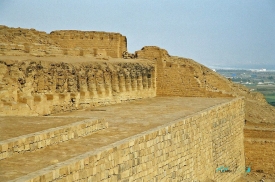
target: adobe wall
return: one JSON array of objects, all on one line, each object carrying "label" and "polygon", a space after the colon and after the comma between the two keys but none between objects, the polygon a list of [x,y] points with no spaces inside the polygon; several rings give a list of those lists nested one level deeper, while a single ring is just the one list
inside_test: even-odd
[{"label": "adobe wall", "polygon": [[72,63],[58,61],[44,61],[37,59],[17,61],[9,60],[0,60],[0,86],[1,90],[0,95],[0,115],[46,115],[61,112],[92,107],[102,105],[118,103],[129,100],[152,97],[156,96],[155,91],[155,65],[148,61],[140,60],[129,62],[115,62],[102,60],[90,61],[79,63],[71,61]]},{"label": "adobe wall", "polygon": [[205,96],[210,97],[225,97],[232,96],[232,88],[229,86],[234,84],[231,82],[208,68],[190,59],[170,56],[166,50],[153,46],[147,46],[136,52],[137,58],[147,59],[156,61],[157,65],[157,96],[178,96],[197,97],[201,97]]},{"label": "adobe wall", "polygon": [[105,50],[107,55],[114,58],[121,58],[124,51],[127,51],[127,42],[126,37],[118,33],[95,32],[93,31],[75,31],[70,30],[66,31],[54,31],[50,33],[49,37],[59,45],[63,48],[68,49],[80,48],[80,50],[89,51],[93,52],[93,51],[98,49],[103,50]]},{"label": "adobe wall", "polygon": [[114,58],[122,58],[122,53],[127,50],[127,41],[126,37],[118,33],[99,32],[93,31],[62,30],[58,31],[54,31],[49,34],[45,32],[38,31],[34,29],[11,28],[4,26],[0,26],[0,55],[24,56],[29,55],[40,57],[43,56],[59,56],[63,55],[80,56],[98,56],[97,52],[105,52],[104,56],[108,56]]},{"label": "adobe wall", "polygon": [[[238,98],[226,103],[220,104],[184,118],[173,121],[161,126],[117,142],[110,145],[82,155],[61,163],[49,167],[15,180],[22,181],[40,180],[45,181],[75,181],[79,180],[90,181],[186,181],[208,181],[213,180],[219,182],[229,182],[236,181],[245,170],[243,144],[244,110],[244,104],[243,99]],[[219,169],[228,168],[228,172],[224,172]]]}]

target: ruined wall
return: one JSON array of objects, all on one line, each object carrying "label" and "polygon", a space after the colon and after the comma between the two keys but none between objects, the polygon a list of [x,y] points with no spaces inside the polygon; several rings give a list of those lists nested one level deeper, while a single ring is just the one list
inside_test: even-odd
[{"label": "ruined wall", "polygon": [[93,32],[95,31],[54,31],[50,33],[49,37],[53,40],[61,46],[59,47],[65,48],[65,50],[70,49],[74,49],[78,48],[80,49],[80,53],[85,54],[85,51],[89,51],[93,53],[94,49],[98,49],[105,50],[108,56],[115,58],[121,58],[124,51],[127,51],[127,42],[126,37],[118,33],[95,32]]},{"label": "ruined wall", "polygon": [[141,58],[146,59],[153,60],[157,62],[157,95],[162,96],[186,96],[191,97],[202,96],[215,97],[232,96],[231,92],[230,81],[222,77],[211,70],[200,64],[190,59],[175,57],[170,56],[166,50],[155,47],[145,47],[141,50],[136,52],[137,58]]},{"label": "ruined wall", "polygon": [[24,56],[28,55],[35,56],[56,56],[63,55],[63,51],[61,47],[56,43],[52,40],[46,32],[38,31],[34,29],[11,28],[4,26],[0,26],[0,55]]},{"label": "ruined wall", "polygon": [[[180,118],[164,125],[139,134],[104,147],[69,160],[33,173],[29,174],[22,179],[16,179],[15,181],[38,179],[45,181],[75,181],[79,180],[90,181],[184,181],[188,182],[193,181],[203,181],[232,182],[239,178],[244,171],[243,135],[244,117],[244,105],[242,99],[235,99],[229,102],[215,106],[184,118]],[[229,168],[227,172],[220,172],[219,169],[223,167]]]},{"label": "ruined wall", "polygon": [[73,63],[32,60],[16,61],[7,61],[0,61],[0,109],[0,115],[43,115],[102,105],[118,103],[128,100],[151,97],[155,97],[155,67],[152,63],[140,60],[135,62],[112,62],[98,61],[82,63]]},{"label": "ruined wall", "polygon": [[34,29],[11,28],[4,26],[0,26],[0,55],[6,55],[21,56],[30,55],[39,57],[44,56],[59,56],[63,55],[78,56],[97,56],[97,51],[105,51],[106,55],[103,56],[109,56],[115,58],[121,58],[124,51],[127,51],[127,41],[126,37],[118,33],[97,32],[93,31],[78,31],[74,30],[66,31],[54,31],[49,34],[45,32],[38,31]]}]

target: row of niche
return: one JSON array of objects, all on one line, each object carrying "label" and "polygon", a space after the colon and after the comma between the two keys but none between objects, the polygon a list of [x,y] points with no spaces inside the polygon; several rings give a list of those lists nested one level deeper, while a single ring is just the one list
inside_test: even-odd
[{"label": "row of niche", "polygon": [[154,84],[155,74],[155,70],[153,66],[149,66],[145,67],[140,65],[134,64],[126,65],[121,65],[110,67],[103,66],[97,65],[93,66],[89,65],[84,67],[73,67],[67,64],[52,64],[48,69],[39,64],[31,64],[24,70],[22,67],[18,69],[22,72],[20,75],[22,76],[18,78],[19,88],[28,87],[32,87],[31,91],[40,93],[47,92],[60,92],[58,93],[67,92],[89,91],[100,90],[110,90],[109,87],[112,87],[113,92],[121,92],[135,90],[139,90],[151,88],[155,87]]}]

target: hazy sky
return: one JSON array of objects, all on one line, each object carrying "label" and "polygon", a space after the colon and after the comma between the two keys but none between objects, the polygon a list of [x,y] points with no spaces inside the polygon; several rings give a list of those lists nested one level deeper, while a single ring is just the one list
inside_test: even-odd
[{"label": "hazy sky", "polygon": [[68,0],[0,0],[0,24],[13,27],[32,28],[42,31],[50,32],[54,30],[70,29],[79,30],[89,30],[113,32],[118,32],[126,36],[128,41],[128,51],[133,52],[147,45],[154,45],[165,49],[172,55],[191,58],[207,66],[216,66],[243,67],[251,64],[251,68],[256,65],[262,65],[262,67],[275,66],[275,0],[166,0]]}]

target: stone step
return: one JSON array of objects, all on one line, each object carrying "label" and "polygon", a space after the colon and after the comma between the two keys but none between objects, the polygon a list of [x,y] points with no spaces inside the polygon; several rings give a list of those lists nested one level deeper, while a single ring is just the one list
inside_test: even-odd
[{"label": "stone step", "polygon": [[45,130],[16,137],[1,141],[0,142],[0,160],[10,157],[16,154],[21,154],[25,152],[36,151],[34,150],[42,149],[48,146],[71,140],[80,137],[88,136],[97,131],[104,129],[108,127],[108,123],[103,120],[105,119],[86,119],[81,121],[54,128],[52,128]]}]

